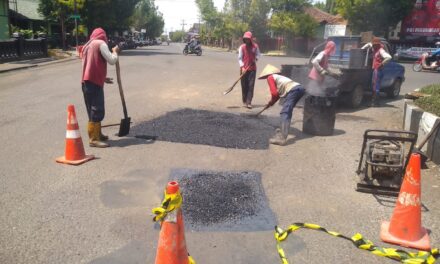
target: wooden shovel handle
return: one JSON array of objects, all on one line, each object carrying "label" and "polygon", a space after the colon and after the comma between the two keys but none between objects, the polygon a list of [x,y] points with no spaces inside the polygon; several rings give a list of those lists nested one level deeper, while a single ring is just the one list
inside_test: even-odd
[{"label": "wooden shovel handle", "polygon": [[128,118],[127,110],[126,106],[125,99],[123,91],[121,79],[120,72],[119,57],[116,63],[116,67],[117,81],[119,90],[122,103],[124,115],[125,120],[127,118]]}]

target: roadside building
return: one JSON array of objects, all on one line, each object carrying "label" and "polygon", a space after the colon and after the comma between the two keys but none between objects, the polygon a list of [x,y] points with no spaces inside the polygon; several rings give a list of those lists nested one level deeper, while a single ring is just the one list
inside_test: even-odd
[{"label": "roadside building", "polygon": [[41,30],[41,27],[46,27],[47,25],[45,21],[43,16],[38,12],[39,0],[9,0],[9,10],[10,24],[21,29],[30,29],[35,32]]},{"label": "roadside building", "polygon": [[0,40],[2,40],[9,39],[10,35],[9,17],[8,12],[8,4],[9,4],[8,0],[0,0]]}]

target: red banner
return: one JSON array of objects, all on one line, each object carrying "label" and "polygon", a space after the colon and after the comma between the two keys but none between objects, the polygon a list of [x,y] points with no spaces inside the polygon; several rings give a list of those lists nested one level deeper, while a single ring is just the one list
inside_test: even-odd
[{"label": "red banner", "polygon": [[438,36],[440,32],[440,0],[417,0],[413,9],[410,15],[405,18],[402,23],[402,34],[408,36]]}]

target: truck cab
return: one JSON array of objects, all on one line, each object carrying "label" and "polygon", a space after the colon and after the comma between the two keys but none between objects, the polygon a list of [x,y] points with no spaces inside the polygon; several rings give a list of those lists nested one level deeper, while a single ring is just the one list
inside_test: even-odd
[{"label": "truck cab", "polygon": [[[361,105],[363,98],[365,94],[372,94],[371,82],[372,80],[372,62],[373,58],[372,49],[361,49],[363,44],[360,36],[335,36],[327,38],[336,44],[336,53],[329,58],[329,66],[332,68],[338,68],[342,73],[339,89],[344,102],[353,107],[357,107]],[[388,98],[395,98],[399,96],[401,85],[405,79],[405,68],[393,59],[385,65],[383,71],[383,78],[381,84],[381,92],[384,92]],[[382,43],[385,49],[390,55],[392,54],[389,43],[382,38]]]}]

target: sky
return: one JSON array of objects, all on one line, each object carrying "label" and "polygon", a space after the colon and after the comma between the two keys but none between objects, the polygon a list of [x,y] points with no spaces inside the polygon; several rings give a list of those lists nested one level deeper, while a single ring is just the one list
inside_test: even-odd
[{"label": "sky", "polygon": [[[200,14],[197,6],[194,0],[155,0],[155,3],[159,10],[163,15],[165,21],[164,32],[168,32],[182,29],[182,20],[185,20],[185,30],[187,30],[195,23],[199,23]],[[222,10],[224,5],[225,0],[213,0],[214,4],[218,10]]]}]

